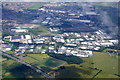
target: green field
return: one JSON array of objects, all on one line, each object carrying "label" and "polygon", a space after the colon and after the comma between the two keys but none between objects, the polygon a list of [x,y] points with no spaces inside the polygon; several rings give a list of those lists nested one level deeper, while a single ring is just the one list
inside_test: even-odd
[{"label": "green field", "polygon": [[115,49],[106,48],[106,49],[102,51],[106,53],[108,51],[115,51]]},{"label": "green field", "polygon": [[90,69],[93,68],[93,64],[90,64],[94,61],[93,60],[92,58],[82,58],[84,62],[79,64],[67,64],[67,63],[64,65],[62,65],[66,68],[62,69],[58,69],[59,75],[56,75],[56,77],[61,78],[91,78],[100,70]]},{"label": "green field", "polygon": [[[55,76],[58,78],[80,78],[80,77],[84,78],[88,77],[86,78],[91,78],[100,70],[90,69],[89,67],[93,68],[91,67],[93,67],[93,64],[90,64],[94,61],[93,60],[92,58],[81,58],[85,61],[83,63],[77,64],[69,64],[57,59],[51,57],[46,54],[27,54],[26,58],[25,56],[23,60],[24,61],[31,64],[31,65],[35,65],[41,67],[42,67],[49,70],[49,68],[51,69],[55,69],[55,73],[56,71],[60,74]],[[65,69],[60,69],[60,66],[65,66]],[[73,58],[72,60],[74,60]]]},{"label": "green field", "polygon": [[65,69],[61,69],[58,71],[59,73],[60,74],[55,77],[59,78],[92,78],[94,74],[95,75],[98,71],[96,70],[91,70],[87,68],[81,67],[77,65],[68,65],[70,66],[65,66]]},{"label": "green field", "polygon": [[[7,59],[8,60],[4,60],[2,63],[2,78],[40,78],[44,77],[42,76],[38,73],[34,71],[28,67],[18,63],[15,61],[11,59]],[[2,58],[5,59],[7,58]]]},{"label": "green field", "polygon": [[6,51],[6,53],[11,54],[13,55],[14,53],[14,51]]},{"label": "green field", "polygon": [[[60,57],[59,55],[59,59],[56,53],[54,56],[49,54],[26,54],[27,56],[22,59],[24,61],[30,64],[35,66],[40,67],[47,72],[52,72],[59,73],[55,75],[57,76],[55,77],[60,78],[91,78],[95,76],[95,78],[117,78],[119,77],[114,74],[118,74],[118,60],[120,56],[111,56],[107,53],[104,52],[111,50],[115,51],[113,50],[115,49],[106,49],[102,52],[93,52],[93,58],[82,58],[78,59],[79,57],[76,60],[76,57],[71,57],[73,58],[68,59],[70,62],[67,62],[66,59],[61,58]],[[3,70],[2,68],[3,76],[4,77],[8,78],[13,77],[31,77],[41,77],[36,73],[34,76],[34,71],[33,71],[27,67],[24,66],[20,64],[13,60],[9,59],[8,60],[4,60],[2,64],[3,64]],[[83,61],[78,64],[79,63],[71,63],[71,61],[75,60],[74,61],[78,60],[82,60]],[[12,52],[10,51],[7,52],[10,54],[12,54]],[[24,75],[19,76],[19,74],[23,74],[24,72]],[[62,56],[61,57],[67,58],[69,57]],[[97,73],[101,70],[102,70],[98,75]],[[13,72],[16,71],[18,72]],[[56,58],[55,56],[56,54]],[[30,70],[30,74],[29,72]]]},{"label": "green field", "polygon": [[[24,61],[31,64],[31,65],[35,65],[40,67],[44,69],[43,70],[45,69],[46,73],[48,71],[49,73],[49,70],[52,71],[59,73],[60,74],[56,74],[56,77],[59,78],[91,78],[97,73],[101,70],[103,71],[99,73],[95,78],[117,78],[117,76],[113,74],[117,73],[117,67],[118,69],[117,65],[118,67],[116,60],[118,59],[114,56],[110,56],[106,53],[104,53],[94,52],[94,58],[81,58],[83,61],[83,63],[77,64],[71,64],[65,63],[65,62],[51,57],[46,54],[27,54],[27,56],[22,59]],[[31,77],[35,77],[37,78],[42,76],[38,74],[33,71],[27,67],[24,66],[11,59],[6,59],[8,60],[4,60],[2,64],[4,65],[2,65],[3,67],[2,71],[3,73],[3,77],[5,78],[18,77],[16,78],[28,77],[33,78]],[[62,65],[65,68],[61,68]],[[19,76],[20,74],[24,74],[23,75]],[[98,69],[95,69],[96,68]],[[55,70],[52,70],[53,69]]]},{"label": "green field", "polygon": [[[112,63],[108,62],[110,63],[106,65],[105,64],[103,65],[101,61],[101,63],[97,63],[102,60],[101,59],[101,58],[98,54],[98,57],[97,55],[95,59],[95,57],[93,58],[81,58],[83,61],[83,63],[79,64],[68,64],[62,65],[66,68],[62,69],[58,69],[59,75],[58,75],[55,77],[62,78],[91,78],[95,76],[95,78],[117,78],[119,77],[115,75],[111,72],[116,72],[117,72],[117,68],[116,69],[115,71],[114,69],[111,71],[112,70],[108,70],[112,68],[108,68],[107,71],[105,66],[111,66],[110,64]],[[116,60],[115,61],[115,63],[114,61],[113,59],[114,64],[113,62],[112,66],[113,65],[115,65],[115,67],[119,67],[118,66]],[[107,55],[103,55],[104,61],[106,58],[105,56]],[[97,76],[96,74],[102,69],[102,70]],[[110,60],[111,62],[111,58],[108,58]],[[104,66],[102,68],[101,65],[102,65]],[[98,68],[96,69],[95,70],[96,67]],[[98,67],[96,66],[100,66]]]},{"label": "green field", "polygon": [[118,78],[118,76],[111,74],[110,74],[106,72],[102,71],[102,72],[98,74],[95,78]]},{"label": "green field", "polygon": [[41,67],[45,67],[54,68],[59,66],[65,63],[65,62],[58,60],[48,56],[47,54],[27,54],[26,58],[25,56],[23,60],[24,61],[33,65],[35,65]]},{"label": "green field", "polygon": [[38,28],[34,29],[28,29],[29,33],[32,35],[33,33],[33,35],[46,34],[50,34],[51,33],[46,26],[39,26]]},{"label": "green field", "polygon": [[112,74],[118,74],[118,57],[120,56],[111,56],[107,53],[94,52],[94,56],[93,60],[94,64],[94,67],[102,70],[105,72]]},{"label": "green field", "polygon": [[7,61],[3,61],[2,64],[2,75],[5,79],[6,78],[14,77],[10,72],[9,70],[15,66],[16,64],[16,66],[19,65],[19,64],[12,60],[5,60]]},{"label": "green field", "polygon": [[43,2],[40,2],[38,3],[39,2],[36,3],[29,8],[30,9],[38,9],[45,4],[47,3]]}]

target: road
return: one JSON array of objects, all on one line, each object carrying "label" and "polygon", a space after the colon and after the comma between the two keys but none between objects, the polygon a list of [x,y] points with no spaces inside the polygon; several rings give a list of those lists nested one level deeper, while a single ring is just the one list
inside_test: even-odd
[{"label": "road", "polygon": [[4,52],[1,52],[0,50],[0,55],[3,55],[8,57],[16,61],[29,67],[33,70],[41,74],[47,78],[54,80],[55,80],[53,76],[51,76],[37,68],[29,64],[18,59]]}]

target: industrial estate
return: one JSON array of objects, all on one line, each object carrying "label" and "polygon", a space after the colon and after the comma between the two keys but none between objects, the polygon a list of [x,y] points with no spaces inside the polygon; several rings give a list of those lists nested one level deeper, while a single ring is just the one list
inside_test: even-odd
[{"label": "industrial estate", "polygon": [[119,78],[120,76],[118,69],[119,51],[118,42],[118,20],[119,16],[117,13],[118,7],[118,3],[108,3],[76,2],[40,2],[36,3],[32,2],[3,2],[2,5],[2,21],[1,19],[2,24],[1,35],[2,40],[1,49],[0,47],[2,57],[1,62],[3,69],[1,70],[2,74],[2,78]]}]

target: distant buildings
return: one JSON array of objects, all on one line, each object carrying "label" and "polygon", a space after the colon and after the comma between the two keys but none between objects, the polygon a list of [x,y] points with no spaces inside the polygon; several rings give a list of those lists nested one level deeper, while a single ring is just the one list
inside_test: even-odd
[{"label": "distant buildings", "polygon": [[58,28],[50,28],[48,29],[52,32],[55,32],[61,30]]},{"label": "distant buildings", "polygon": [[80,50],[76,53],[73,53],[74,56],[85,57],[92,57],[93,56],[92,51],[86,50]]},{"label": "distant buildings", "polygon": [[20,35],[22,36],[16,35],[18,36],[12,36],[10,40],[10,42],[15,42],[24,43],[29,44],[27,43],[32,43],[31,36],[29,35]]},{"label": "distant buildings", "polygon": [[[76,56],[83,57],[91,57],[92,55],[92,51],[94,50],[98,51],[99,50],[103,47],[108,47],[113,46],[118,43],[118,40],[114,40],[102,30],[98,28],[97,30],[95,26],[97,22],[99,14],[97,11],[95,11],[94,7],[86,4],[78,4],[74,3],[70,4],[66,3],[56,3],[54,4],[46,4],[40,8],[41,9],[36,10],[37,18],[32,20],[30,23],[31,24],[16,24],[18,23],[14,20],[11,22],[7,23],[9,21],[5,20],[4,22],[6,22],[7,25],[12,26],[14,25],[14,27],[10,28],[10,31],[16,33],[11,36],[4,36],[4,41],[8,43],[11,42],[13,43],[18,42],[19,44],[17,48],[13,50],[16,55],[22,54],[26,52],[37,53],[48,53],[63,54]],[[33,34],[29,35],[23,34],[21,33],[29,33],[29,30],[36,29],[43,25],[48,26],[49,26],[49,31],[54,32],[52,33],[54,34],[44,35],[41,34],[37,35]],[[12,45],[2,43],[3,47],[2,51],[3,50],[5,51],[9,51],[12,49]],[[22,10],[23,13],[27,13],[26,11]],[[61,32],[62,33],[57,33],[57,31]],[[54,33],[55,31],[56,33],[55,35]]]},{"label": "distant buildings", "polygon": [[11,50],[13,45],[11,44],[4,43],[2,44],[1,45],[1,50],[5,52],[6,51],[10,51]]},{"label": "distant buildings", "polygon": [[22,38],[21,36],[12,36],[10,40],[10,42],[20,42]]},{"label": "distant buildings", "polygon": [[11,29],[11,31],[14,31],[16,33],[27,33],[29,31],[26,29]]}]

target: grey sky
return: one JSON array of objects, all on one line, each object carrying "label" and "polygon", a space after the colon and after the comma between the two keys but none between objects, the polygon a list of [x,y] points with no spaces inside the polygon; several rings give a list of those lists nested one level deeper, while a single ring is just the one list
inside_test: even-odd
[{"label": "grey sky", "polygon": [[120,0],[18,0],[20,1],[16,0],[0,0],[3,2],[119,2]]}]

